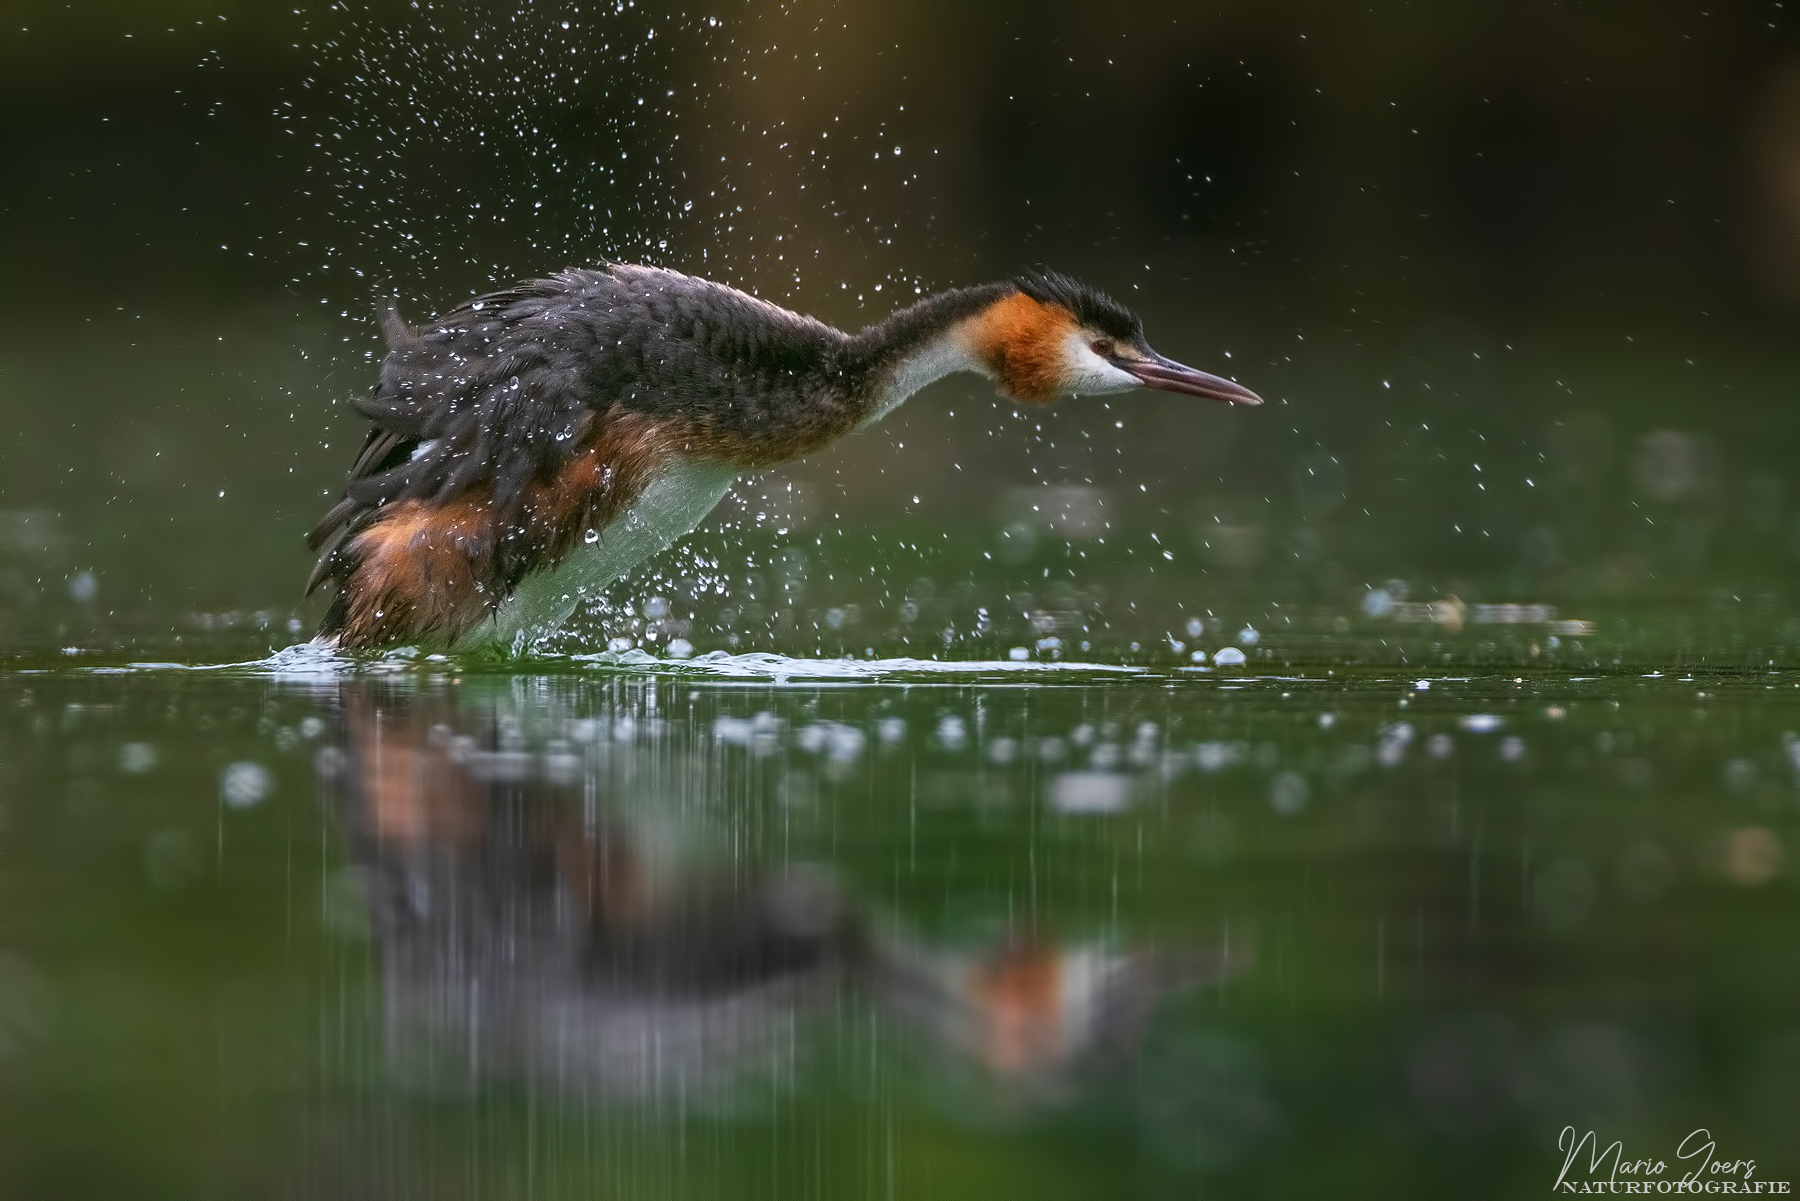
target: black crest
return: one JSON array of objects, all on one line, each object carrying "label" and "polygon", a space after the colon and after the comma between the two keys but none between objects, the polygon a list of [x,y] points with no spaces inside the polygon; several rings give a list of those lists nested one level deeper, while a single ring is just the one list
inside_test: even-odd
[{"label": "black crest", "polygon": [[1082,324],[1121,341],[1132,342],[1142,341],[1142,323],[1138,316],[1105,294],[1066,275],[1049,271],[1035,271],[1017,277],[1014,281],[1021,292],[1039,302],[1059,305],[1073,313]]}]

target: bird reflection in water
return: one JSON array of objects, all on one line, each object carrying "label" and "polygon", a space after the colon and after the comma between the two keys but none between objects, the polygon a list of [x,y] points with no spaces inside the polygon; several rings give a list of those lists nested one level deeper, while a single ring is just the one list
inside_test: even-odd
[{"label": "bird reflection in water", "polygon": [[1244,952],[1185,953],[1063,944],[1013,931],[976,950],[934,946],[858,901],[822,866],[721,864],[693,851],[703,819],[677,795],[683,781],[700,788],[704,750],[667,737],[656,746],[654,770],[635,773],[555,743],[532,751],[516,719],[497,705],[476,717],[442,696],[382,694],[358,684],[340,699],[342,757],[329,777],[380,957],[387,1058],[401,1081],[432,1091],[459,1092],[505,1078],[595,1099],[706,1101],[748,1078],[780,1078],[795,1071],[808,1018],[830,1014],[850,994],[863,996],[949,1059],[1026,1102],[1068,1098],[1088,1068],[1129,1056],[1162,998],[1242,970]]}]

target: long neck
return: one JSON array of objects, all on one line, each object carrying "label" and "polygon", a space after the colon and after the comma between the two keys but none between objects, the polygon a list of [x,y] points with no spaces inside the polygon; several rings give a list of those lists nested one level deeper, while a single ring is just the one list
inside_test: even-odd
[{"label": "long neck", "polygon": [[1017,289],[1009,282],[1000,282],[942,292],[929,296],[850,336],[838,350],[837,363],[861,410],[859,425],[876,421],[915,392],[946,375],[962,370],[981,371],[987,368],[973,357],[959,327]]}]

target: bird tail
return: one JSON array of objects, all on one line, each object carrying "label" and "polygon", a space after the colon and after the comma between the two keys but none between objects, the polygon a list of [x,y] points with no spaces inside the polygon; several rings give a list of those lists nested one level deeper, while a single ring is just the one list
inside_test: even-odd
[{"label": "bird tail", "polygon": [[381,327],[390,352],[418,348],[421,340],[415,330],[404,320],[399,311],[397,299],[390,299],[385,302],[380,315]]}]

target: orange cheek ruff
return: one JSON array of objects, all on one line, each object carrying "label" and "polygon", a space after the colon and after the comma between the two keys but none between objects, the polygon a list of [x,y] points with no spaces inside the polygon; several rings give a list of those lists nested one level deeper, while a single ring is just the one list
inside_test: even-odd
[{"label": "orange cheek ruff", "polygon": [[1057,398],[1063,390],[1065,349],[1068,336],[1076,327],[1075,316],[1058,306],[1041,303],[1019,292],[998,302],[974,319],[971,341],[974,354],[994,371],[1000,391],[1014,400],[1045,404]]},{"label": "orange cheek ruff", "polygon": [[1010,1075],[1059,1061],[1065,1051],[1061,1029],[1062,975],[1060,959],[1053,948],[1029,945],[1009,950],[999,962],[983,965],[973,984],[985,1022],[979,1053],[992,1069]]}]

